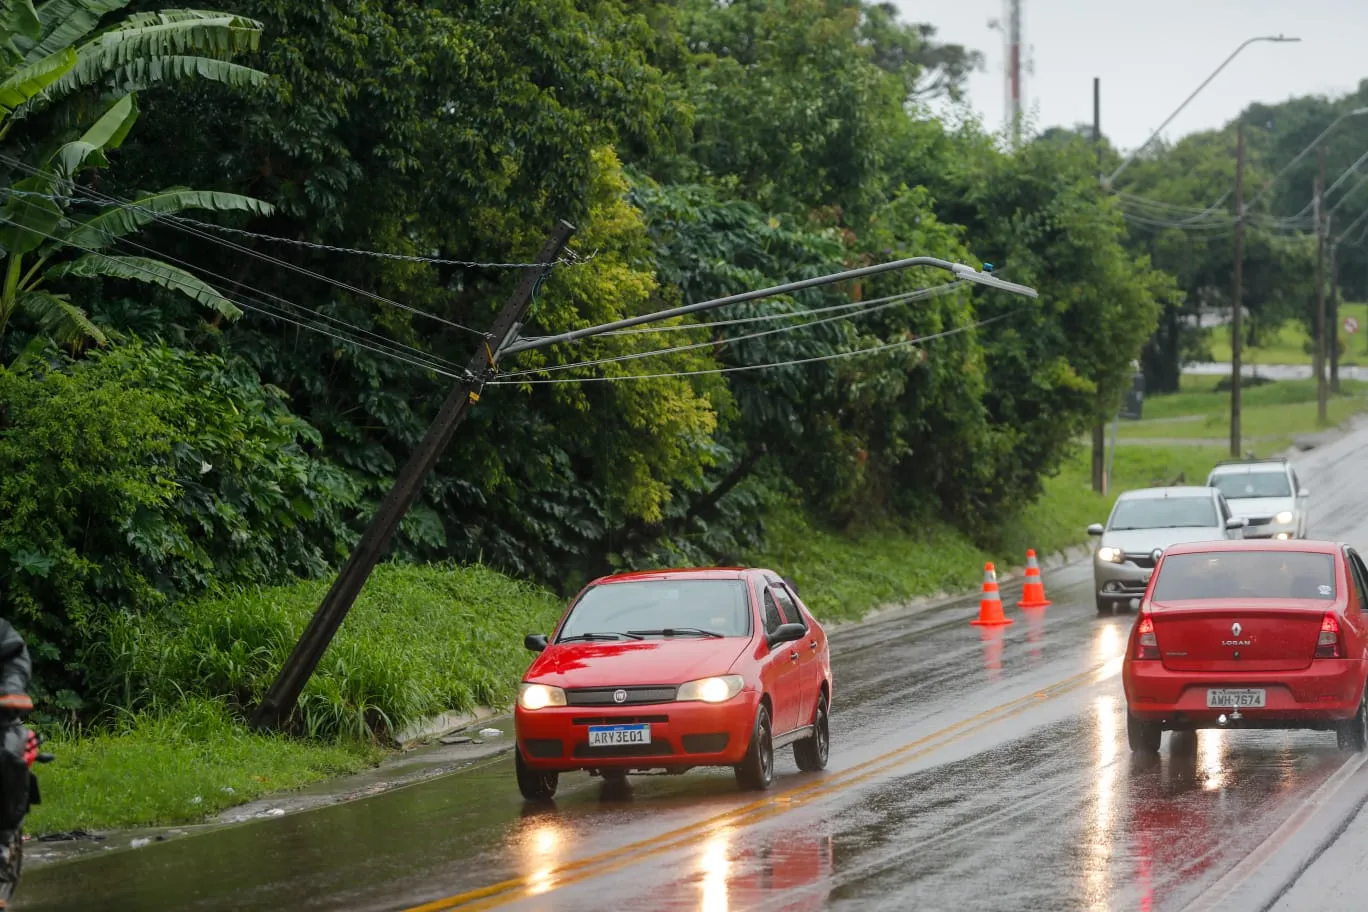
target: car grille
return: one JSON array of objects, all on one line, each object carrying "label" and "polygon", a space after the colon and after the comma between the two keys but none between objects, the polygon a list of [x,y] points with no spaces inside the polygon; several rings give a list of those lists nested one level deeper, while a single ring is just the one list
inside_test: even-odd
[{"label": "car grille", "polygon": [[[617,688],[612,687],[575,689],[566,691],[567,704],[571,706],[601,706],[650,704],[672,702],[676,698],[677,686],[637,686]],[[625,699],[618,701],[615,696],[619,690],[625,694]]]},{"label": "car grille", "polygon": [[576,746],[573,755],[577,758],[607,758],[661,756],[673,755],[673,750],[668,742],[657,741],[649,744],[634,744],[597,747],[592,747],[585,743]]},{"label": "car grille", "polygon": [[1124,556],[1127,561],[1142,569],[1151,569],[1155,567],[1156,563],[1151,553],[1126,553]]},{"label": "car grille", "polygon": [[572,717],[572,725],[617,725],[632,724],[665,723],[669,720],[668,715],[660,714],[658,715],[615,716],[604,716]]},{"label": "car grille", "polygon": [[1252,526],[1263,525],[1273,522],[1274,516],[1258,516],[1256,517],[1249,517],[1247,520],[1247,524]]}]

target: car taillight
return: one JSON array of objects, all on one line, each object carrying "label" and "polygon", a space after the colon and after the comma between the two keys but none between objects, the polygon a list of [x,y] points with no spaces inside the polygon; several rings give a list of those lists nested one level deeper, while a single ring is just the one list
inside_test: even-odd
[{"label": "car taillight", "polygon": [[1139,660],[1156,660],[1160,658],[1152,617],[1147,614],[1140,616],[1137,632],[1137,642],[1135,658]]},{"label": "car taillight", "polygon": [[1344,653],[1342,646],[1340,625],[1336,616],[1332,613],[1327,613],[1323,619],[1315,652],[1315,658],[1344,658]]}]

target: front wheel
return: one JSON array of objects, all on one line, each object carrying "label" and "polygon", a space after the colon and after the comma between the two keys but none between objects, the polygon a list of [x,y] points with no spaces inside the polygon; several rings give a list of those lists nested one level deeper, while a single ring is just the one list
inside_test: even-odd
[{"label": "front wheel", "polygon": [[1098,616],[1110,616],[1114,613],[1115,607],[1113,602],[1098,595],[1096,598],[1096,605]]},{"label": "front wheel", "polygon": [[1128,744],[1133,753],[1155,753],[1159,751],[1162,734],[1162,728],[1159,724],[1139,719],[1128,712],[1127,717],[1127,730]]},{"label": "front wheel", "polygon": [[1368,685],[1365,689],[1356,713],[1353,718],[1339,722],[1336,727],[1338,745],[1341,750],[1356,752],[1363,752],[1368,745]]},{"label": "front wheel", "polygon": [[795,742],[793,746],[795,761],[800,770],[807,772],[819,771],[826,767],[829,757],[829,718],[827,697],[823,692],[819,697],[813,719],[814,734],[809,738]]},{"label": "front wheel", "polygon": [[765,790],[772,784],[773,778],[774,757],[772,737],[772,726],[769,711],[762,702],[758,710],[749,747],[741,763],[735,767],[735,773],[738,784],[743,790]]},{"label": "front wheel", "polygon": [[536,801],[545,801],[553,798],[558,786],[558,773],[533,770],[525,764],[520,750],[515,747],[515,773],[519,789],[524,799]]}]

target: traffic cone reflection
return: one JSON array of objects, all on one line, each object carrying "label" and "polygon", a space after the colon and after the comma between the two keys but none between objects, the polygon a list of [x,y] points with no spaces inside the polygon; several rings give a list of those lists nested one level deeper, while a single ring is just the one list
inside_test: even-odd
[{"label": "traffic cone reflection", "polygon": [[1001,679],[1002,659],[1006,630],[1000,625],[982,628],[980,633],[983,644],[983,662],[989,681],[995,682]]},{"label": "traffic cone reflection", "polygon": [[979,617],[969,622],[976,626],[1001,626],[1013,623],[1013,619],[1006,618],[1003,611],[995,570],[993,563],[989,562],[985,566]]},{"label": "traffic cone reflection", "polygon": [[1050,601],[1046,599],[1043,583],[1037,558],[1033,549],[1027,549],[1027,563],[1022,597],[1018,604],[1019,608],[1041,608],[1051,605]]}]

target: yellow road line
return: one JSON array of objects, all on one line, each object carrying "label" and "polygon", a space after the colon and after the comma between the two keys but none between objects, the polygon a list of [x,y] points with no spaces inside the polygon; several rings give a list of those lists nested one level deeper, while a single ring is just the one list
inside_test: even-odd
[{"label": "yellow road line", "polygon": [[[1042,701],[1057,699],[1084,685],[1113,675],[1105,670],[1120,661],[1111,660],[1019,698],[981,712],[848,769],[793,788],[768,794],[763,798],[715,816],[622,847],[562,864],[540,875],[536,895],[636,864],[646,859],[690,845],[706,830],[764,820],[867,780],[891,768],[926,755],[968,736],[984,722],[1003,720],[1023,712]],[[404,912],[446,912],[453,909],[482,910],[500,906],[533,895],[530,876],[521,876],[406,909]]]}]

